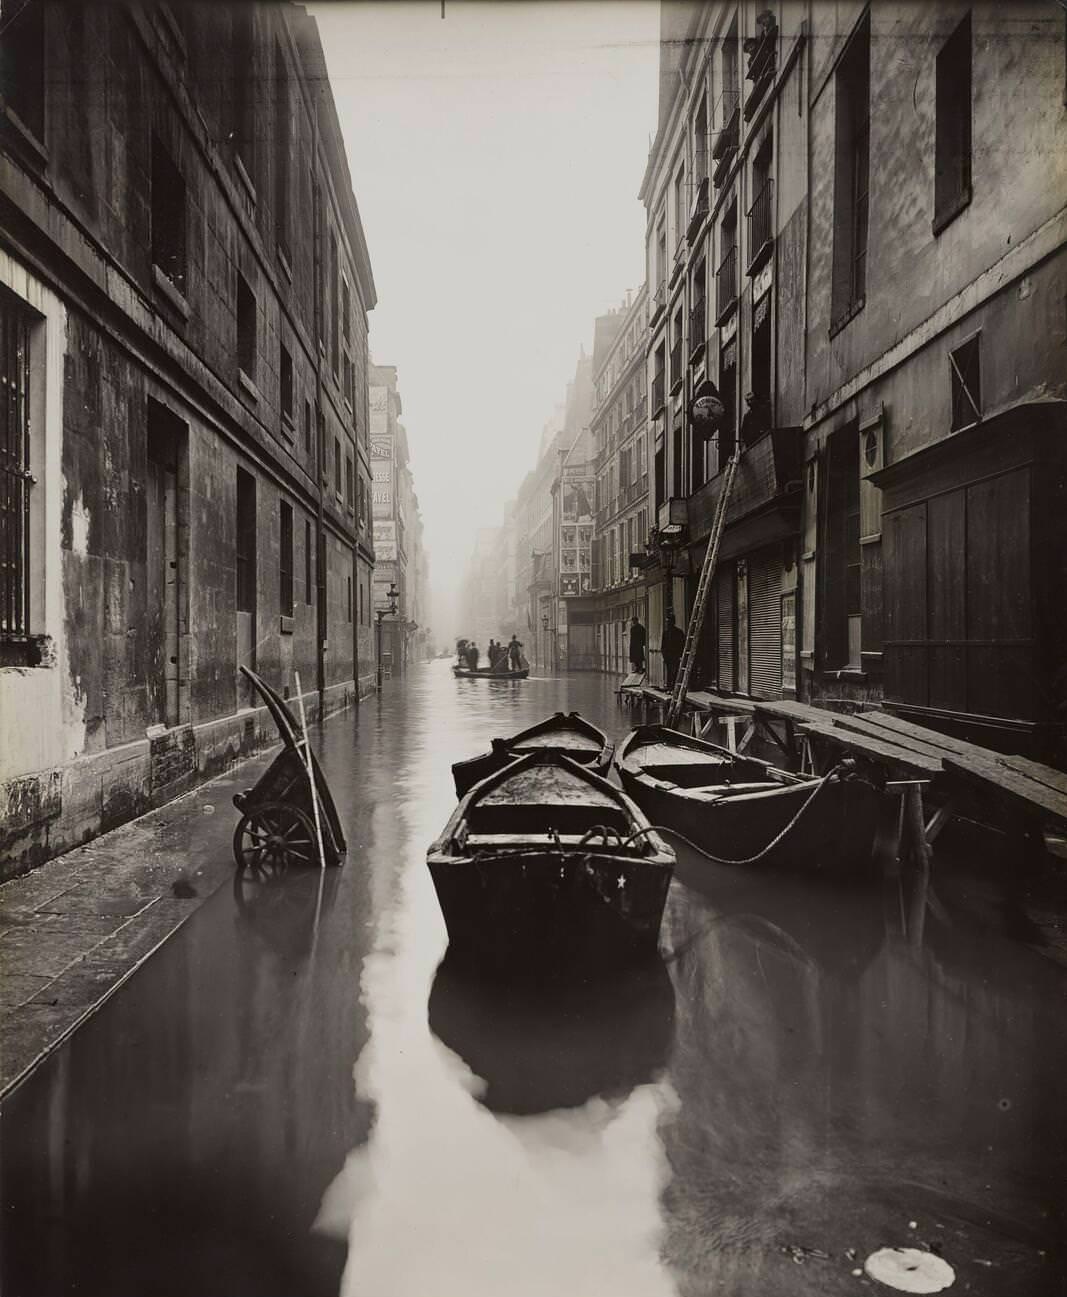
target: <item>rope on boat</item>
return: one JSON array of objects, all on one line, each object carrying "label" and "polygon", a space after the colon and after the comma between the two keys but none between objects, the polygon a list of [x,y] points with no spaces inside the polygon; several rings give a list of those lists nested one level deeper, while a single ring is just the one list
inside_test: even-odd
[{"label": "rope on boat", "polygon": [[667,826],[652,825],[645,829],[638,830],[622,843],[623,847],[652,832],[665,833],[681,841],[699,854],[717,864],[732,866],[744,866],[757,863],[777,847],[793,829],[829,782],[843,769],[851,769],[851,763],[845,762],[836,766],[820,779],[792,818],[768,844],[754,855],[743,859],[730,859],[714,855],[677,830]]}]

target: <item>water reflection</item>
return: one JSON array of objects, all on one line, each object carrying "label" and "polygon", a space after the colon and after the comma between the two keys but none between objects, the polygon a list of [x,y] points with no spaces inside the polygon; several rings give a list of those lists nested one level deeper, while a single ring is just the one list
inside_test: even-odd
[{"label": "water reflection", "polygon": [[235,870],[232,888],[238,921],[269,948],[293,961],[315,957],[321,922],[336,903],[341,875],[337,868],[318,869],[281,866],[265,869],[242,866]]},{"label": "water reflection", "polygon": [[926,944],[918,944],[896,882],[874,893],[805,888],[782,877],[742,877],[720,869],[704,878],[702,905],[691,891],[670,913],[678,1009],[671,1076],[680,1104],[660,1128],[673,1174],[662,1201],[667,1223],[665,1254],[684,1294],[757,1291],[770,1296],[852,1291],[852,1262],[883,1246],[928,1246],[945,1254],[969,1292],[1025,1292],[1031,1297],[1062,1292],[1062,1200],[1057,1187],[1064,1165],[1064,1124],[1052,1079],[1067,1059],[1050,992],[1063,976],[986,930],[980,943],[953,939],[951,972],[930,946],[942,925],[926,917]]},{"label": "water reflection", "polygon": [[661,960],[655,959],[612,978],[550,988],[479,981],[446,959],[437,970],[428,1004],[429,1025],[440,1041],[456,1054],[485,1085],[478,1098],[494,1113],[525,1115],[581,1106],[597,1095],[616,1104],[639,1085],[651,1082],[665,1065],[673,1034],[674,988]]}]

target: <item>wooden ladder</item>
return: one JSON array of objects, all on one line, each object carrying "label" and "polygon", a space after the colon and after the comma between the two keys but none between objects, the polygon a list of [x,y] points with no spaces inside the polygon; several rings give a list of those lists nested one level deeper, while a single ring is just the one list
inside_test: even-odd
[{"label": "wooden ladder", "polygon": [[691,613],[689,619],[682,653],[670,703],[666,711],[665,724],[674,729],[685,702],[691,671],[704,621],[707,603],[715,572],[731,496],[740,460],[741,446],[738,440],[726,467]]}]

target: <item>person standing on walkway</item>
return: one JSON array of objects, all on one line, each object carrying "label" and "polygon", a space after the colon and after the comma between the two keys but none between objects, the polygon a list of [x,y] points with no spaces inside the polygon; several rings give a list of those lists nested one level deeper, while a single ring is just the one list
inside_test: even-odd
[{"label": "person standing on walkway", "polygon": [[644,672],[645,664],[646,631],[635,614],[631,622],[629,638],[629,657],[631,672],[635,673]]},{"label": "person standing on walkway", "polygon": [[663,656],[666,676],[666,690],[673,691],[684,643],[684,633],[675,623],[673,612],[668,612],[665,617],[661,645],[661,651]]}]

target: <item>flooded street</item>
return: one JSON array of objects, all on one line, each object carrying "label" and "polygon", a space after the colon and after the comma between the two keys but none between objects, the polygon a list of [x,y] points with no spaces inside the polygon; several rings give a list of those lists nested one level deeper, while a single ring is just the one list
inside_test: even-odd
[{"label": "flooded street", "polygon": [[[224,887],[4,1104],[4,1297],[49,1297],[60,1292],[201,1297],[474,1297],[836,1294],[879,1289],[861,1270],[876,1248],[910,1246],[942,1256],[955,1270],[955,1290],[998,1297],[1053,1297],[1067,1288],[1062,1252],[1067,1119],[1063,1103],[1065,970],[1007,935],[1009,914],[993,884],[948,875],[920,924],[922,896],[896,881],[849,890],[787,874],[718,868],[682,850],[662,934],[663,962],[550,997],[468,982],[442,963],[446,937],[424,856],[455,803],[449,765],[556,709],[577,710],[618,737],[630,726],[613,699],[614,678],[590,674],[512,683],[453,680],[447,661],[434,661],[324,727],[317,749],[344,823],[350,850],[343,870],[292,877],[267,888]],[[220,851],[237,812],[217,806]]]}]

